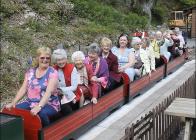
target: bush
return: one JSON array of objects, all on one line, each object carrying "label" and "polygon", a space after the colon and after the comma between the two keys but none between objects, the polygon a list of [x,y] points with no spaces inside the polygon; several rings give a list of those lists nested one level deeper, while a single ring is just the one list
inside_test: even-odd
[{"label": "bush", "polygon": [[14,14],[17,13],[21,12],[23,8],[21,4],[11,0],[1,0],[0,12],[2,17],[7,18],[8,18]]},{"label": "bush", "polygon": [[[83,18],[87,18],[92,21],[104,26],[109,26],[114,25],[116,24],[112,24],[117,22],[120,25],[122,25],[122,29],[119,28],[119,30],[135,29],[135,26],[144,27],[147,23],[147,19],[143,16],[139,16],[136,14],[131,13],[127,14],[117,10],[110,6],[102,4],[100,4],[96,1],[92,0],[72,0],[72,1],[74,4],[74,10],[77,15]],[[114,27],[115,29],[115,26]]]},{"label": "bush", "polygon": [[167,13],[169,12],[165,12],[169,10],[163,5],[163,4],[159,4],[153,8],[152,11],[152,21],[156,24],[161,24],[165,21],[166,21],[168,17]]}]

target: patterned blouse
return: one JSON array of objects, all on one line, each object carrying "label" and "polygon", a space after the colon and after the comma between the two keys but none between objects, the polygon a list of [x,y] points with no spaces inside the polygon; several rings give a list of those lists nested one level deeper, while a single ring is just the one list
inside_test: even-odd
[{"label": "patterned blouse", "polygon": [[[30,103],[30,106],[31,108],[38,104],[45,93],[47,88],[49,79],[54,78],[54,79],[58,79],[58,74],[56,70],[54,68],[50,67],[49,67],[47,71],[42,77],[38,78],[37,78],[35,74],[36,70],[36,68],[32,68],[27,71],[25,75],[25,80],[27,80],[28,84],[27,90],[27,94],[28,98],[25,100]],[[55,90],[51,95],[48,101],[48,104],[52,106],[56,111],[59,111],[60,107],[60,105],[57,94],[57,90]]]}]

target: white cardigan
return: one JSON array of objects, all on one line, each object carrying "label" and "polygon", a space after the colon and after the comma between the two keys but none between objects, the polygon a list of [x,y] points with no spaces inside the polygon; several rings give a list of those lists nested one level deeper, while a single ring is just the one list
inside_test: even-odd
[{"label": "white cardigan", "polygon": [[155,70],[155,58],[154,51],[151,45],[145,49],[141,48],[140,49],[140,56],[141,60],[144,64],[142,65],[144,65],[144,69],[142,73],[142,75],[146,75],[144,74],[149,73],[152,71],[150,70]]},{"label": "white cardigan", "polygon": [[160,54],[164,56],[167,60],[168,62],[170,58],[171,57],[171,53],[169,52],[168,51],[168,47],[172,46],[174,42],[173,41],[172,39],[166,39],[165,37],[164,42],[162,46],[160,46]]}]

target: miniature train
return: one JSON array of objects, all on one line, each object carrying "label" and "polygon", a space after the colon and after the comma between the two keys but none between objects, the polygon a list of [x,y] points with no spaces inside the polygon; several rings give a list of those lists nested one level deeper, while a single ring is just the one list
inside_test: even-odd
[{"label": "miniature train", "polygon": [[77,138],[85,132],[87,131],[93,126],[105,118],[115,110],[125,104],[129,102],[136,96],[145,92],[147,88],[149,88],[168,75],[185,63],[184,55],[182,55],[157,68],[155,72],[152,72],[151,77],[147,76],[147,75],[142,77],[138,79],[133,82],[130,82],[128,76],[123,73],[122,76],[123,80],[123,84],[105,95],[98,99],[98,103],[94,104],[90,103],[86,105],[67,116],[62,117],[49,125],[49,126],[42,128],[41,122],[39,116],[32,116],[29,111],[20,109],[14,108],[10,110],[3,109],[2,114],[8,114],[17,116],[21,116],[23,118],[24,136],[26,140],[59,140],[63,139],[72,140]]}]

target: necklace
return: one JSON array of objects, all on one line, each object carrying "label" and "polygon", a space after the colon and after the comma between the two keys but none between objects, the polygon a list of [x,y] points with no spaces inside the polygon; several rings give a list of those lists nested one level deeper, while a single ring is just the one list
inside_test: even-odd
[{"label": "necklace", "polygon": [[36,77],[39,78],[41,78],[44,74],[45,76],[45,72],[46,73],[48,68],[43,70],[42,70],[38,68],[36,70]]}]

